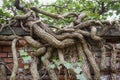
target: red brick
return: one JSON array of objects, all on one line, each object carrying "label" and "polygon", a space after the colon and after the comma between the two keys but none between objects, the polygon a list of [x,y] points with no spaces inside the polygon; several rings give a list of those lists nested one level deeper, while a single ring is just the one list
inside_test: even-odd
[{"label": "red brick", "polygon": [[111,53],[109,52],[104,54],[106,54],[106,57],[110,57],[111,55]]},{"label": "red brick", "polygon": [[18,63],[23,63],[23,62],[22,58],[18,58]]},{"label": "red brick", "polygon": [[2,48],[3,53],[4,52],[9,52],[7,53],[12,52],[11,47],[12,46],[6,46]]},{"label": "red brick", "polygon": [[64,75],[59,75],[59,80],[64,80],[65,75],[64,77]]},{"label": "red brick", "polygon": [[[13,54],[12,53],[8,53],[8,57],[13,57]],[[20,55],[21,54],[17,53],[17,57],[20,57]]]},{"label": "red brick", "polygon": [[7,57],[7,53],[0,53],[0,57],[3,57],[1,58]]},{"label": "red brick", "polygon": [[24,64],[23,63],[19,63],[19,68],[24,68]]},{"label": "red brick", "polygon": [[117,53],[117,57],[120,58],[120,53]]},{"label": "red brick", "polygon": [[2,47],[0,45],[0,52],[2,52]]},{"label": "red brick", "polygon": [[6,63],[10,63],[13,62],[13,58],[3,58],[3,59]]},{"label": "red brick", "polygon": [[8,53],[8,57],[13,57],[13,54],[12,53]]},{"label": "red brick", "polygon": [[13,63],[9,63],[9,64],[6,65],[11,69],[13,68]]}]

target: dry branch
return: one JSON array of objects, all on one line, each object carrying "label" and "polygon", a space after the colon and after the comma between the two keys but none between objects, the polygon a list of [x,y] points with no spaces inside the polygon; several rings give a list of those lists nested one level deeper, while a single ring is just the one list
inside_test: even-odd
[{"label": "dry branch", "polygon": [[77,49],[79,57],[80,58],[82,58],[82,69],[84,73],[85,74],[87,79],[90,80],[92,80],[91,73],[90,75],[90,70],[87,60],[87,58],[82,48],[82,46],[79,42],[79,44],[77,44]]},{"label": "dry branch", "polygon": [[36,35],[41,38],[47,42],[51,45],[57,48],[63,48],[74,44],[75,43],[73,39],[66,39],[62,41],[57,40],[54,36],[46,32],[42,29],[36,24],[32,25],[34,24],[29,22],[28,24],[29,26],[33,25],[33,28]]},{"label": "dry branch", "polygon": [[63,64],[65,63],[63,52],[61,49],[58,49],[58,54],[60,62]]},{"label": "dry branch", "polygon": [[15,80],[18,68],[18,61],[17,57],[16,44],[18,39],[14,39],[12,42],[12,47],[13,59],[13,64],[14,62],[12,73],[10,77],[10,80]]},{"label": "dry branch", "polygon": [[6,36],[0,35],[0,40],[13,40],[15,38],[20,38],[22,37],[14,35]]},{"label": "dry branch", "polygon": [[81,28],[93,26],[97,26],[98,25],[103,26],[101,22],[100,21],[91,20],[84,22],[83,22],[75,26],[72,27],[76,29],[77,28]]},{"label": "dry branch", "polygon": [[117,76],[116,73],[111,73],[111,79],[109,80],[117,80]]},{"label": "dry branch", "polygon": [[37,57],[33,57],[33,58],[30,68],[31,73],[33,77],[33,80],[41,80],[37,69],[37,61],[36,63]]},{"label": "dry branch", "polygon": [[103,42],[100,42],[101,48],[100,47],[101,53],[101,60],[100,69],[103,70],[105,69],[106,57],[106,50],[104,45]]},{"label": "dry branch", "polygon": [[103,38],[100,38],[100,37],[96,35],[97,31],[96,27],[92,26],[91,31],[91,38],[94,40],[101,40]]},{"label": "dry branch", "polygon": [[42,57],[41,58],[42,61],[45,67],[48,72],[49,76],[50,76],[51,80],[58,80],[58,78],[54,70],[49,67],[50,65],[49,59],[51,55],[52,48],[48,48],[46,54]]},{"label": "dry branch", "polygon": [[34,53],[35,56],[39,56],[45,53],[46,51],[46,47],[42,47],[42,48],[37,49],[36,53]]},{"label": "dry branch", "polygon": [[88,60],[89,60],[94,72],[94,76],[95,74],[94,79],[95,80],[100,80],[100,70],[95,60],[95,58],[92,53],[89,49],[87,45],[87,43],[84,39],[84,41],[82,41],[83,49],[85,53],[87,56]]},{"label": "dry branch", "polygon": [[31,16],[32,12],[33,11],[30,11],[28,12],[24,15],[16,15],[14,18],[18,20],[22,20],[26,19]]},{"label": "dry branch", "polygon": [[87,15],[85,13],[81,12],[78,16],[77,20],[73,21],[76,23],[74,24],[78,24],[81,23],[82,19],[84,19]]},{"label": "dry branch", "polygon": [[47,16],[57,19],[64,19],[64,17],[58,14],[54,14],[47,12],[44,11],[39,9],[36,7],[31,7],[31,11],[32,10],[38,13],[41,13]]},{"label": "dry branch", "polygon": [[116,65],[117,57],[117,53],[115,47],[115,45],[112,45],[113,49],[111,52],[111,68],[112,72],[116,72]]},{"label": "dry branch", "polygon": [[24,36],[24,39],[32,46],[38,48],[42,46],[43,45],[39,42],[35,40],[30,36]]}]

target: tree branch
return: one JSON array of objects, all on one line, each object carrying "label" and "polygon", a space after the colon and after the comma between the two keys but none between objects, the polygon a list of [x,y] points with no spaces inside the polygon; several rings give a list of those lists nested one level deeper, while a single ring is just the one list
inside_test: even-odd
[{"label": "tree branch", "polygon": [[16,48],[17,40],[19,39],[14,39],[12,42],[12,47],[13,59],[13,64],[14,62],[12,73],[10,77],[10,80],[15,80],[18,68],[18,64],[17,53]]}]

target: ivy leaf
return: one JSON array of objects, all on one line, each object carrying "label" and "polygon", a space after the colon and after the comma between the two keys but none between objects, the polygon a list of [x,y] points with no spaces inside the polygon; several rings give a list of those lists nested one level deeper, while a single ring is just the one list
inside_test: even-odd
[{"label": "ivy leaf", "polygon": [[22,57],[22,58],[24,62],[24,63],[28,63],[32,61],[32,60],[31,56],[24,56],[26,57]]},{"label": "ivy leaf", "polygon": [[85,76],[83,75],[85,74],[78,74],[77,76],[76,74],[77,80],[87,80]]},{"label": "ivy leaf", "polygon": [[78,74],[83,70],[79,67],[75,68],[74,67],[74,72],[76,72]]},{"label": "ivy leaf", "polygon": [[20,54],[20,56],[27,56],[28,55],[27,52],[26,52],[23,50],[19,50]]},{"label": "ivy leaf", "polygon": [[60,61],[54,59],[53,62],[58,66],[61,64]]},{"label": "ivy leaf", "polygon": [[22,58],[24,62],[24,63],[28,63],[32,61],[31,55],[30,57],[27,53],[28,52],[26,52],[23,50],[19,50],[20,54],[20,55]]},{"label": "ivy leaf", "polygon": [[24,65],[24,69],[29,69],[29,65]]},{"label": "ivy leaf", "polygon": [[72,68],[73,66],[71,63],[67,62],[63,64],[65,65],[64,66],[68,69]]},{"label": "ivy leaf", "polygon": [[56,67],[55,64],[51,64],[50,63],[49,68],[54,69]]}]

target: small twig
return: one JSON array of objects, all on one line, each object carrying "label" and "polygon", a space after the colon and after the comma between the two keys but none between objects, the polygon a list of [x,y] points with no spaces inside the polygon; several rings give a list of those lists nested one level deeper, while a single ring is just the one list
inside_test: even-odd
[{"label": "small twig", "polygon": [[30,11],[25,14],[23,15],[16,15],[14,18],[18,20],[22,20],[26,19],[31,16],[32,12],[33,11]]},{"label": "small twig", "polygon": [[3,24],[0,29],[0,33],[3,29],[4,28],[6,27],[4,26]]},{"label": "small twig", "polygon": [[7,66],[5,62],[0,62],[0,64],[4,65],[11,73],[13,71],[9,68],[8,64]]},{"label": "small twig", "polygon": [[30,32],[30,30],[28,30],[28,29],[24,27],[22,20],[20,23],[22,29],[27,32]]},{"label": "small twig", "polygon": [[16,38],[20,38],[19,39],[22,37],[15,35],[6,36],[0,35],[0,40],[12,40]]},{"label": "small twig", "polygon": [[32,10],[38,13],[41,13],[52,18],[59,19],[64,19],[64,17],[58,14],[54,14],[41,10],[36,7],[31,7],[31,11]]},{"label": "small twig", "polygon": [[1,29],[0,27],[0,32],[5,28],[14,24],[16,22],[11,22],[13,21],[9,22],[9,24],[2,24]]},{"label": "small twig", "polygon": [[15,31],[10,27],[12,26],[8,26],[13,34],[14,35],[16,35]]}]

